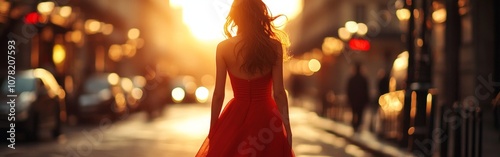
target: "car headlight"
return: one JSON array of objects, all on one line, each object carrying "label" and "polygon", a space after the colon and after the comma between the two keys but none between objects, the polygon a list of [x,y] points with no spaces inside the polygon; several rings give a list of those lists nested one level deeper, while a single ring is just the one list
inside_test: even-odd
[{"label": "car headlight", "polygon": [[173,101],[177,103],[181,102],[185,97],[185,91],[181,88],[179,87],[177,87],[173,89],[171,93]]},{"label": "car headlight", "polygon": [[195,94],[197,101],[201,103],[205,103],[208,99],[209,95],[209,90],[205,87],[202,86],[197,88]]}]

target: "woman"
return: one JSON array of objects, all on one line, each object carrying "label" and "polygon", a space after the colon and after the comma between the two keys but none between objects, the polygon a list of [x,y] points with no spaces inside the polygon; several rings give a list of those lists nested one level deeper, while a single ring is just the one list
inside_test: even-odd
[{"label": "woman", "polygon": [[[268,11],[267,6],[260,0],[235,0],[228,15],[225,27],[225,33],[228,39],[218,44],[216,52],[216,82],[212,102],[210,132],[196,156],[203,157],[294,157],[291,147],[292,137],[288,113],[288,104],[283,82],[283,59],[286,54],[283,49],[287,44],[286,36],[282,31],[278,31],[271,22],[278,17],[272,17]],[[234,94],[234,98],[228,103],[220,115],[225,92],[226,73],[229,74]],[[233,28],[237,27],[236,36],[231,34]]]}]

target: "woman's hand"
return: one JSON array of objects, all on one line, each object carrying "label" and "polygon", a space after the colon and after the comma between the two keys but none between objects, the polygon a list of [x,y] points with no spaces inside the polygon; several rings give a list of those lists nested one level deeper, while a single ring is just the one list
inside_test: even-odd
[{"label": "woman's hand", "polygon": [[283,117],[283,120],[284,128],[286,132],[287,137],[289,145],[292,146],[292,133],[290,125],[290,121],[289,121],[288,117]]}]

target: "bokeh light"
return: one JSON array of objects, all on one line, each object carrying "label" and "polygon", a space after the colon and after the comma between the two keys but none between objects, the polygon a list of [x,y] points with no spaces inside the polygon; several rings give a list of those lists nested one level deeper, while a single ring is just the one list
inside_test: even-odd
[{"label": "bokeh light", "polygon": [[338,32],[339,38],[345,41],[349,40],[350,39],[352,35],[345,27],[342,27],[338,29]]},{"label": "bokeh light", "polygon": [[137,39],[140,35],[140,30],[136,28],[133,28],[129,30],[128,33],[128,38],[131,39]]},{"label": "bokeh light", "polygon": [[59,11],[59,15],[65,18],[69,17],[70,16],[72,12],[72,8],[69,6],[64,6],[60,8]]},{"label": "bokeh light", "polygon": [[133,82],[135,86],[143,88],[141,87],[144,87],[147,83],[147,81],[145,77],[143,76],[134,76],[133,78]]},{"label": "bokeh light", "polygon": [[115,106],[113,110],[117,112],[121,112],[121,111],[125,110],[126,106],[126,99],[124,94],[123,93],[119,93],[115,95]]},{"label": "bokeh light", "polygon": [[362,23],[359,23],[357,24],[358,26],[357,34],[363,36],[368,32],[368,28],[366,24]]},{"label": "bokeh light", "polygon": [[177,87],[173,89],[171,93],[172,98],[174,102],[178,103],[180,102],[184,99],[185,95],[185,91],[181,88],[179,87]]},{"label": "bokeh light", "polygon": [[109,74],[107,78],[108,82],[112,85],[117,85],[119,81],[120,77],[115,73],[110,73],[112,74]]},{"label": "bokeh light", "polygon": [[432,14],[432,18],[434,22],[438,23],[442,23],[446,21],[446,9],[442,8],[440,9],[439,9],[433,12]]},{"label": "bokeh light", "polygon": [[327,55],[336,55],[340,54],[340,52],[344,49],[344,45],[342,41],[341,40],[334,37],[326,37],[323,42],[322,47],[322,51]]},{"label": "bokeh light", "polygon": [[198,102],[203,103],[207,102],[209,95],[209,90],[205,87],[201,86],[196,89],[195,95]]},{"label": "bokeh light", "polygon": [[88,19],[85,23],[85,29],[87,33],[92,34],[97,33],[101,28],[101,23],[99,21],[92,19]]},{"label": "bokeh light", "polygon": [[71,41],[75,43],[80,43],[82,40],[82,32],[78,30],[76,30],[72,32],[71,35]]},{"label": "bokeh light", "polygon": [[309,70],[313,72],[318,72],[321,68],[321,63],[316,59],[311,59],[308,63]]},{"label": "bokeh light", "polygon": [[133,82],[128,78],[122,78],[121,81],[121,85],[122,89],[123,89],[127,92],[131,92],[133,88]]},{"label": "bokeh light", "polygon": [[396,12],[397,18],[402,21],[405,21],[409,19],[410,17],[410,11],[407,9],[398,9]]},{"label": "bokeh light", "polygon": [[113,31],[114,27],[112,24],[104,24],[101,29],[102,33],[102,34],[106,35],[110,35]]},{"label": "bokeh light", "polygon": [[348,32],[352,33],[356,33],[358,30],[358,24],[356,22],[352,21],[347,21],[345,24],[345,28],[346,28]]},{"label": "bokeh light", "polygon": [[122,47],[120,45],[114,44],[110,46],[108,54],[110,59],[117,62],[118,61],[120,61],[123,55],[122,51]]},{"label": "bokeh light", "polygon": [[66,56],[66,52],[63,46],[59,44],[55,44],[53,48],[53,60],[55,64],[60,64],[65,60]]},{"label": "bokeh light", "polygon": [[131,92],[131,94],[133,98],[139,100],[137,99],[141,99],[143,95],[143,91],[139,88],[133,88]]},{"label": "bokeh light", "polygon": [[401,71],[406,69],[408,65],[408,51],[405,51],[399,55],[398,56],[396,60],[394,62],[394,70],[399,71]]},{"label": "bokeh light", "polygon": [[55,6],[54,2],[50,1],[46,1],[48,2],[42,2],[38,4],[37,8],[38,12],[44,15],[46,15],[50,14],[53,10]]}]

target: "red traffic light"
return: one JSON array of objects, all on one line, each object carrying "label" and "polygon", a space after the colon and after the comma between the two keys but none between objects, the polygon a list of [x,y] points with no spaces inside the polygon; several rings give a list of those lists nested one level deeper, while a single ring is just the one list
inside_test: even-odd
[{"label": "red traffic light", "polygon": [[351,50],[364,51],[369,51],[371,46],[369,41],[364,39],[350,39],[348,43]]},{"label": "red traffic light", "polygon": [[27,24],[37,24],[39,21],[40,15],[36,12],[30,12],[32,13],[28,13],[25,17],[24,22]]}]

